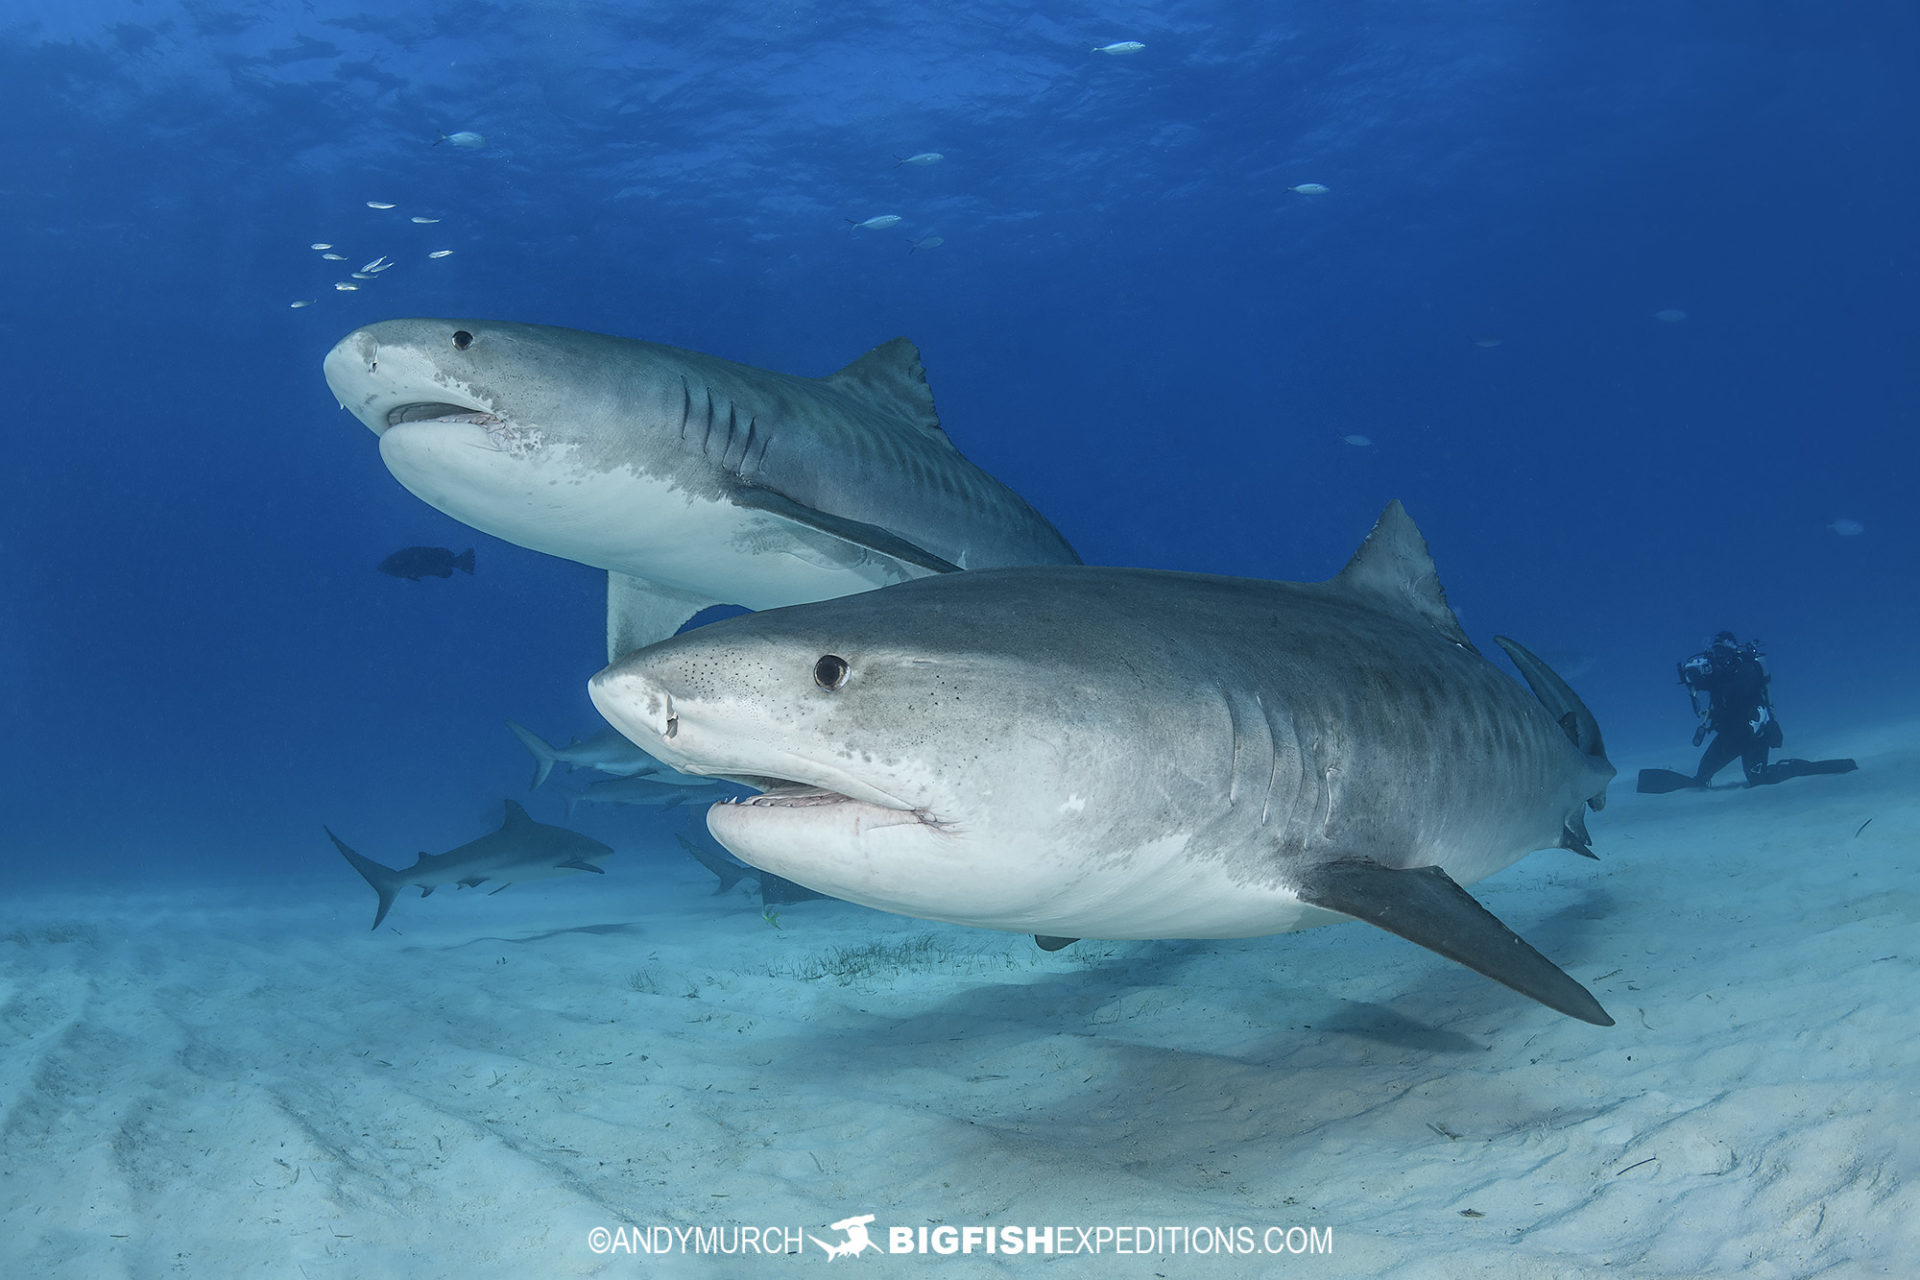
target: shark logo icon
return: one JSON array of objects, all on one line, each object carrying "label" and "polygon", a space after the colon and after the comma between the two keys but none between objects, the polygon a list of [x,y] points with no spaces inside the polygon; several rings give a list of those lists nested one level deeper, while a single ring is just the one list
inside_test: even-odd
[{"label": "shark logo icon", "polygon": [[847,1238],[839,1244],[830,1244],[812,1236],[808,1238],[823,1249],[831,1261],[843,1257],[855,1257],[870,1249],[878,1251],[880,1246],[870,1238],[867,1228],[876,1218],[873,1213],[845,1218],[830,1225],[830,1229],[844,1232]]}]

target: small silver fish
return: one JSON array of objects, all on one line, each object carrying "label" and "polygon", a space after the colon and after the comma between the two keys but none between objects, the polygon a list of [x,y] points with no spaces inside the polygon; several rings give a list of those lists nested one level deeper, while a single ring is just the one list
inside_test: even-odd
[{"label": "small silver fish", "polygon": [[396,265],[392,260],[371,268],[371,274],[377,275],[391,268]]},{"label": "small silver fish", "polygon": [[355,291],[359,290],[360,286],[356,284],[345,282],[337,282],[334,287],[338,291]]},{"label": "small silver fish", "polygon": [[1347,434],[1342,437],[1343,441],[1352,446],[1365,448],[1372,446],[1373,442],[1369,437],[1359,434]]},{"label": "small silver fish", "polygon": [[940,163],[945,159],[943,153],[935,152],[925,152],[902,158],[896,157],[896,163],[902,165],[929,166]]},{"label": "small silver fish", "polygon": [[375,269],[382,263],[386,261],[386,256],[382,255],[371,262],[364,265],[359,269],[363,272],[371,271]]},{"label": "small silver fish", "polygon": [[1316,182],[1308,182],[1289,187],[1288,191],[1307,196],[1315,196],[1327,194],[1331,188]]},{"label": "small silver fish", "polygon": [[367,201],[366,207],[377,210],[390,210],[396,207],[394,203],[377,201]]},{"label": "small silver fish", "polygon": [[346,261],[345,255],[330,252],[322,255],[324,260],[333,261]]},{"label": "small silver fish", "polygon": [[1666,308],[1653,313],[1653,317],[1665,323],[1678,323],[1687,319],[1687,311],[1675,308]]},{"label": "small silver fish", "polygon": [[894,214],[886,214],[873,217],[863,221],[855,222],[849,219],[855,229],[881,230],[895,226],[902,221],[902,216]]},{"label": "small silver fish", "polygon": [[303,308],[312,305],[314,300],[297,300],[290,303],[289,306],[294,309]]},{"label": "small silver fish", "polygon": [[1145,49],[1145,44],[1138,41],[1121,41],[1093,48],[1091,52],[1104,54],[1112,56],[1125,56],[1139,53]]},{"label": "small silver fish", "polygon": [[1862,535],[1865,531],[1864,524],[1854,519],[1839,516],[1825,527],[1839,536],[1850,537]]},{"label": "small silver fish", "polygon": [[317,251],[327,250],[333,248],[333,244],[316,242],[311,244],[310,248]]},{"label": "small silver fish", "polygon": [[427,256],[431,259],[441,259],[452,255],[454,251],[449,249],[431,251]]},{"label": "small silver fish", "polygon": [[910,253],[923,249],[931,250],[939,247],[945,243],[944,238],[937,235],[930,235],[912,243],[909,250]]},{"label": "small silver fish", "polygon": [[409,220],[413,223],[423,225],[430,225],[439,223],[441,219],[418,216],[414,216]]},{"label": "small silver fish", "polygon": [[433,145],[437,145],[441,142],[446,142],[458,148],[478,150],[486,147],[489,143],[484,135],[470,131],[459,131],[454,133],[441,135]]},{"label": "small silver fish", "polygon": [[352,278],[358,280],[368,280],[376,277],[372,274],[357,272],[353,274]]}]

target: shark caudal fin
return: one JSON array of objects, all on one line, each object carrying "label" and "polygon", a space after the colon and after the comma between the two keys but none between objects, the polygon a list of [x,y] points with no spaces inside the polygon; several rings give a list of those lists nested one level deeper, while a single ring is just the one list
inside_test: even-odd
[{"label": "shark caudal fin", "polygon": [[328,828],[323,828],[346,860],[362,875],[380,898],[371,930],[376,930],[384,920],[405,882],[402,873],[366,858],[352,849]]},{"label": "shark caudal fin", "polygon": [[1588,806],[1597,811],[1605,807],[1605,785],[1617,772],[1607,758],[1600,729],[1594,716],[1571,687],[1538,657],[1510,638],[1496,635],[1495,640],[1507,654],[1549,714],[1560,724],[1574,744],[1604,776],[1597,792],[1588,799]]},{"label": "shark caudal fin", "polygon": [[474,549],[470,548],[453,558],[452,563],[454,567],[464,571],[469,575],[474,574],[475,554]]},{"label": "shark caudal fin", "polygon": [[535,769],[529,789],[537,789],[547,780],[557,760],[556,749],[537,734],[508,718],[506,725],[534,757]]}]

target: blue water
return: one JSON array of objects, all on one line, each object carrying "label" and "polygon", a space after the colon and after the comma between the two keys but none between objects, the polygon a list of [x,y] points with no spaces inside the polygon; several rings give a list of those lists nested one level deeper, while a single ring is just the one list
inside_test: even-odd
[{"label": "blue water", "polygon": [[[1428,4],[938,5],[410,5],[391,17],[336,4],[75,3],[10,5],[0,19],[0,197],[8,261],[0,326],[11,444],[0,472],[0,668],[6,678],[0,855],[49,880],[344,873],[319,827],[381,832],[389,862],[477,835],[527,774],[503,716],[558,734],[595,727],[583,682],[601,663],[602,576],[471,532],[403,492],[319,376],[323,352],[356,325],[401,315],[485,316],[623,333],[796,373],[824,374],[896,334],[916,340],[953,440],[1052,518],[1090,561],[1317,580],[1335,572],[1391,497],[1408,504],[1473,635],[1511,634],[1569,666],[1616,748],[1688,762],[1689,717],[1671,665],[1723,626],[1764,641],[1788,738],[1916,713],[1915,403],[1920,11],[1899,2],[1839,6]],[[408,584],[373,572],[386,552],[416,543],[478,548],[475,577]],[[331,283],[381,253],[402,263],[354,294]],[[485,134],[482,150],[432,144],[457,129]],[[1132,57],[1088,52],[1118,39],[1147,45]],[[851,232],[848,223],[890,212],[899,226]],[[337,243],[350,262],[322,263],[310,242]]]}]

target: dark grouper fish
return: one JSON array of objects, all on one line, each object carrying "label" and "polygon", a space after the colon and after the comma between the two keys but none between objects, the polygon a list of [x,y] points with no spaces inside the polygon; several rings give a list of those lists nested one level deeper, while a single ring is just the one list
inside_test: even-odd
[{"label": "dark grouper fish", "polygon": [[1517,643],[1499,641],[1532,687],[1534,698],[1475,651],[1446,602],[1422,536],[1396,501],[1340,575],[1320,585],[1087,566],[1008,568],[922,579],[860,595],[724,620],[627,656],[591,680],[592,701],[614,725],[677,769],[751,784],[765,794],[709,810],[711,833],[745,862],[827,894],[901,914],[1035,934],[1050,948],[1075,938],[1226,938],[1292,931],[1353,916],[1405,937],[1580,1020],[1611,1025],[1591,993],[1505,927],[1462,888],[1548,846],[1588,853],[1584,808],[1600,808],[1612,774],[1595,720],[1564,682]]},{"label": "dark grouper fish", "polygon": [[399,550],[386,557],[377,567],[379,571],[393,576],[415,581],[427,576],[450,578],[456,568],[470,575],[474,572],[474,551],[470,549],[456,555],[451,549],[442,547],[410,546]]},{"label": "dark grouper fish", "polygon": [[1063,536],[1017,494],[962,456],[942,427],[917,349],[903,337],[884,344],[825,378],[794,376],[649,342],[562,328],[483,320],[394,319],[366,326],[344,337],[324,359],[325,377],[339,402],[379,436],[381,457],[397,480],[426,503],[498,538],[608,570],[608,658],[666,637],[710,604],[760,609],[828,598],[953,569],[1079,562]]}]

